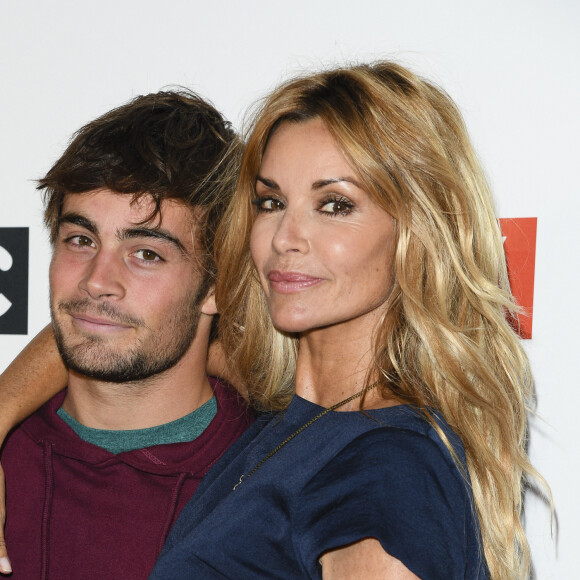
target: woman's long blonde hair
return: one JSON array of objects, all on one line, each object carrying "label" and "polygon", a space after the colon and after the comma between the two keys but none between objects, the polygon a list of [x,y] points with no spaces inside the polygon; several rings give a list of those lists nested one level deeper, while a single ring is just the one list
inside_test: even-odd
[{"label": "woman's long blonde hair", "polygon": [[247,385],[250,399],[260,409],[284,409],[292,395],[298,339],[277,331],[272,324],[249,252],[249,237],[254,217],[255,182],[269,137],[281,123],[321,118],[370,196],[396,220],[394,286],[375,341],[374,371],[381,375],[383,392],[422,409],[429,417],[429,409],[439,410],[464,443],[485,557],[493,579],[524,578],[529,568],[529,549],[520,520],[523,476],[535,474],[526,454],[526,413],[533,389],[528,360],[506,316],[517,317],[517,310],[510,292],[501,236],[489,188],[458,109],[443,91],[397,64],[383,62],[331,70],[286,82],[265,99],[256,114],[246,146],[236,193],[217,234],[218,285],[216,290],[222,338]]}]

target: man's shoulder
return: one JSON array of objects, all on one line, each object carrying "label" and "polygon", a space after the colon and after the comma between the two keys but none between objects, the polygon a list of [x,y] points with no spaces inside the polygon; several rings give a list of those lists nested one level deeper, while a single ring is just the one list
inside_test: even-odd
[{"label": "man's shoulder", "polygon": [[65,392],[60,392],[52,398],[39,409],[21,423],[10,432],[2,449],[1,456],[3,465],[5,465],[13,459],[20,463],[22,460],[22,456],[32,453],[35,448],[41,449],[44,441],[48,438],[57,430],[59,430],[59,422],[64,425],[57,415],[57,411],[64,399]]},{"label": "man's shoulder", "polygon": [[43,405],[22,422],[13,432],[22,431],[29,433],[33,433],[37,431],[43,431],[46,429],[58,427],[62,422],[57,414],[58,409],[61,407],[66,395],[66,388],[52,397]]}]

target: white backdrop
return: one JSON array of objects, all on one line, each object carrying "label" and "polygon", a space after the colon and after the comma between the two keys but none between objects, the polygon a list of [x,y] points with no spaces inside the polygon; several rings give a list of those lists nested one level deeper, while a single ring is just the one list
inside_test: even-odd
[{"label": "white backdrop", "polygon": [[217,2],[186,0],[89,0],[79,1],[3,0],[0,21],[0,227],[30,227],[29,336],[0,335],[0,371],[4,368],[29,339],[48,322],[47,268],[50,250],[41,222],[42,205],[32,180],[43,175],[64,149],[72,132],[86,122],[138,94],[156,91],[167,85],[183,84],[210,98],[239,128],[247,106],[293,72],[345,61],[394,58],[442,85],[458,102],[494,188],[501,217],[538,217],[533,339],[526,342],[537,384],[539,418],[532,420],[530,455],[552,486],[557,514],[556,536],[551,537],[548,509],[530,494],[527,503],[527,525],[538,580],[578,578],[577,552],[580,539],[580,511],[575,491],[580,475],[580,447],[574,426],[580,401],[577,327],[580,321],[577,291],[580,282],[578,228],[580,186],[577,178],[580,149],[580,3],[576,0],[488,0],[476,3],[459,0],[358,0],[349,4],[328,0]]}]

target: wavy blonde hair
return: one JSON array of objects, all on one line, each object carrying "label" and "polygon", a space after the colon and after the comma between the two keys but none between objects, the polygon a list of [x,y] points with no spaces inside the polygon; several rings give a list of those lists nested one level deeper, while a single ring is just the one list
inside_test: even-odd
[{"label": "wavy blonde hair", "polygon": [[387,61],[332,70],[291,80],[267,96],[255,114],[241,168],[237,191],[217,234],[218,282],[216,292],[221,318],[221,335],[248,386],[249,398],[260,409],[284,409],[292,396],[298,339],[274,329],[249,252],[249,238],[254,216],[255,182],[269,138],[281,123],[321,118],[370,196],[396,220],[394,286],[375,340],[373,373],[380,375],[383,393],[420,408],[432,422],[428,409],[439,410],[464,444],[485,557],[493,579],[525,578],[530,566],[529,549],[520,520],[523,477],[536,474],[526,455],[527,411],[533,389],[528,360],[506,316],[517,316],[517,308],[510,293],[501,235],[490,191],[457,107],[443,91],[399,65]]}]

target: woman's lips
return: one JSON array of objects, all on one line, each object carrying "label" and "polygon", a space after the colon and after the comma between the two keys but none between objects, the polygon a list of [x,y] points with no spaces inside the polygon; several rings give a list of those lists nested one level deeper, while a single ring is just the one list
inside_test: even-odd
[{"label": "woman's lips", "polygon": [[268,273],[268,279],[273,290],[280,293],[292,293],[313,287],[322,282],[323,279],[296,272],[285,272],[274,270]]}]

